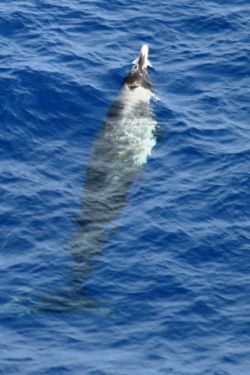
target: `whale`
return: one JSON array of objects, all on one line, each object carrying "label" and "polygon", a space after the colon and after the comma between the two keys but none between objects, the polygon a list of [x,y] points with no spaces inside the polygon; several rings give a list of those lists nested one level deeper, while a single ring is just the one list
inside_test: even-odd
[{"label": "whale", "polygon": [[156,143],[156,131],[157,123],[152,109],[150,105],[151,100],[155,95],[151,80],[147,68],[152,66],[148,58],[149,52],[148,44],[144,44],[140,50],[139,57],[133,61],[133,66],[123,81],[121,88],[115,100],[108,111],[102,129],[94,142],[92,155],[87,168],[84,198],[79,222],[79,229],[74,239],[73,248],[73,254],[76,262],[75,283],[82,284],[90,277],[92,259],[99,254],[103,243],[103,232],[111,222],[118,218],[125,205],[129,187],[151,154],[152,150]]},{"label": "whale", "polygon": [[93,306],[92,300],[88,299],[85,285],[91,277],[94,261],[101,254],[105,239],[105,231],[120,215],[126,203],[129,187],[139,174],[151,153],[156,143],[156,134],[157,122],[151,106],[151,101],[155,94],[148,70],[151,65],[148,57],[149,53],[149,46],[145,43],[140,50],[139,57],[133,61],[132,67],[124,79],[116,98],[108,110],[102,127],[94,142],[89,163],[87,167],[83,192],[83,199],[77,221],[77,228],[74,236],[69,246],[73,262],[70,287],[43,298],[43,310],[53,310],[62,311],[77,308],[83,305]]}]

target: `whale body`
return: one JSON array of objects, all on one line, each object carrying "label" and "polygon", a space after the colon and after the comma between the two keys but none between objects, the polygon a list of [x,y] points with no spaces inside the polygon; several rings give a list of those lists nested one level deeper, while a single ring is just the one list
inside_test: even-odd
[{"label": "whale body", "polygon": [[103,127],[94,143],[92,155],[87,169],[83,203],[76,233],[69,247],[74,261],[71,278],[70,286],[56,291],[52,294],[42,297],[42,303],[38,308],[42,310],[63,311],[71,309],[77,309],[82,306],[94,305],[87,296],[85,285],[91,276],[92,264],[94,259],[100,254],[105,238],[104,233],[109,223],[118,218],[125,204],[129,187],[147,160],[156,141],[155,135],[156,123],[155,117],[149,103],[154,94],[147,69],[150,64],[148,57],[148,45],[143,45],[140,52],[139,58],[135,60],[132,69],[126,77],[116,99],[109,109]]},{"label": "whale body", "polygon": [[82,285],[88,278],[91,270],[91,262],[94,256],[99,255],[103,240],[103,232],[108,224],[119,217],[120,213],[126,202],[128,188],[151,153],[152,148],[156,143],[155,131],[157,125],[154,114],[149,104],[154,92],[149,77],[147,67],[151,65],[148,59],[148,45],[143,45],[140,52],[139,58],[134,61],[134,66],[125,79],[116,99],[109,110],[102,130],[94,143],[92,156],[87,169],[85,188],[85,197],[79,222],[79,229],[74,240],[73,252],[76,262],[75,283]]}]

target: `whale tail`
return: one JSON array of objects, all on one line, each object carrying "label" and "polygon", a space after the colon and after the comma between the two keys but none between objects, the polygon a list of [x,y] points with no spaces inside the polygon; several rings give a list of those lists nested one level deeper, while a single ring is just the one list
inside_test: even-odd
[{"label": "whale tail", "polygon": [[59,287],[47,294],[40,295],[39,303],[36,304],[36,310],[43,311],[58,312],[75,311],[88,308],[98,308],[98,303],[88,295],[88,292],[86,287],[86,283],[90,278],[92,271],[94,259],[101,255],[101,248],[105,240],[105,236],[103,232],[103,229],[93,223],[83,223],[82,221],[81,226],[69,246],[74,260],[74,265],[72,269],[70,279],[65,287]]},{"label": "whale tail", "polygon": [[135,59],[132,63],[141,71],[143,72],[146,71],[148,66],[151,67],[153,67],[152,66],[148,58],[148,56],[149,48],[147,44],[144,44],[141,49],[139,57]]}]

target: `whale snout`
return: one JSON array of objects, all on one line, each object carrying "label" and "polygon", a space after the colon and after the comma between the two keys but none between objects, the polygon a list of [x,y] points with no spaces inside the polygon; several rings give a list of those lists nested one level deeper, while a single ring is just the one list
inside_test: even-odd
[{"label": "whale snout", "polygon": [[147,44],[144,44],[141,49],[140,53],[139,60],[138,64],[141,70],[144,71],[147,69],[148,65],[148,58],[149,48]]},{"label": "whale snout", "polygon": [[134,66],[135,64],[134,70],[137,70],[141,72],[141,73],[145,73],[147,72],[147,68],[148,66],[152,67],[152,66],[148,58],[149,50],[149,48],[147,44],[144,44],[141,48],[140,53],[138,58],[133,61]]}]

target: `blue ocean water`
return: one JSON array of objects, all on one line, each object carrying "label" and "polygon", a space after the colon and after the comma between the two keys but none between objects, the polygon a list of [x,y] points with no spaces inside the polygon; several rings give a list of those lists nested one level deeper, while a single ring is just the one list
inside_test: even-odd
[{"label": "blue ocean water", "polygon": [[[1,225],[0,302],[0,374],[149,375],[250,375],[250,209],[249,183],[250,155],[249,104],[249,42],[250,14],[248,0],[226,1],[143,1],[23,0],[2,1],[0,5],[0,39],[1,45],[0,104],[1,110],[0,157]],[[158,141],[146,165],[130,185],[125,205],[118,218],[109,224],[101,250],[92,260],[92,268],[85,283],[86,301],[69,309],[42,309],[41,294],[51,295],[56,288],[67,287],[76,263],[68,248],[79,227],[77,221],[84,198],[84,184],[94,142],[101,128],[107,112],[143,42],[150,45],[151,74],[158,100],[151,103],[159,126]]]}]

